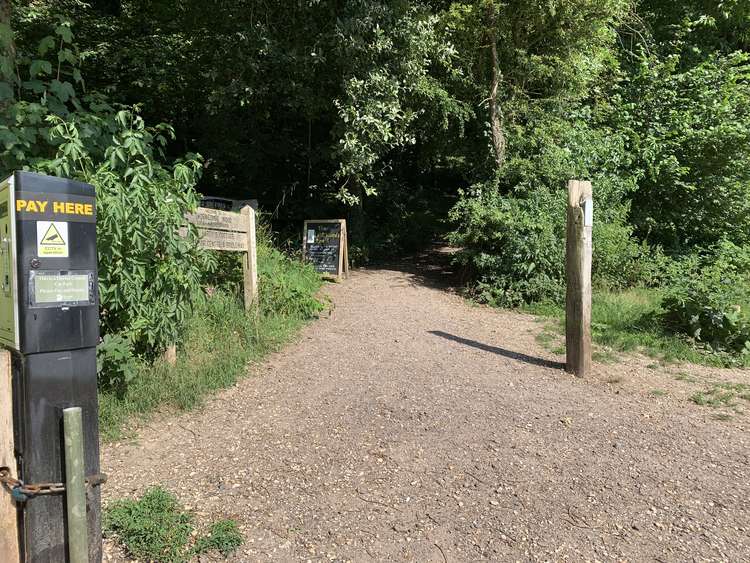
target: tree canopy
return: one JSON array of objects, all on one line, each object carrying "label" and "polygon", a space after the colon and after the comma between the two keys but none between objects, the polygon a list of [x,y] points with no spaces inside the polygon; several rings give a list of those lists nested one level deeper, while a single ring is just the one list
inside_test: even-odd
[{"label": "tree canopy", "polygon": [[130,107],[148,123],[169,123],[175,135],[164,138],[163,156],[166,163],[193,153],[203,156],[197,189],[204,194],[259,199],[278,231],[294,240],[302,219],[317,214],[349,218],[357,262],[413,249],[441,232],[463,249],[460,260],[476,287],[486,287],[496,301],[514,303],[557,294],[561,283],[562,205],[567,178],[590,177],[596,186],[598,239],[594,268],[602,284],[626,284],[657,254],[676,258],[707,249],[726,240],[742,246],[750,242],[749,90],[750,9],[744,0],[668,2],[663,0],[479,0],[456,2],[441,0],[296,0],[285,2],[246,0],[100,0],[44,0],[4,4],[2,82],[2,164],[6,170],[55,154],[61,141],[51,138],[46,115],[82,120],[87,150],[104,154],[113,131],[96,117],[107,108]]}]

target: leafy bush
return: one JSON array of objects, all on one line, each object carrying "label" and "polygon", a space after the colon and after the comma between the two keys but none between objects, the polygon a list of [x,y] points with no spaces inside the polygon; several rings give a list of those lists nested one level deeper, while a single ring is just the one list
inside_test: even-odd
[{"label": "leafy bush", "polygon": [[197,195],[194,188],[200,168],[198,160],[177,163],[171,170],[155,161],[153,145],[161,136],[157,131],[147,128],[141,118],[131,110],[121,110],[109,116],[117,127],[112,137],[112,145],[105,150],[103,162],[95,162],[80,137],[79,126],[74,119],[67,122],[53,116],[48,120],[54,124],[50,134],[52,139],[61,141],[54,159],[37,163],[38,169],[57,175],[79,178],[94,185],[97,191],[97,241],[99,256],[99,288],[101,304],[101,323],[105,333],[123,332],[134,344],[137,352],[149,354],[177,341],[191,305],[191,297],[200,287],[201,272],[212,265],[208,254],[198,248],[196,230],[186,225],[185,214],[197,206]]},{"label": "leafy bush", "polygon": [[626,221],[628,210],[626,197],[635,187],[635,178],[627,171],[630,164],[623,135],[599,123],[607,116],[593,114],[589,109],[578,107],[557,115],[537,110],[530,111],[528,122],[513,129],[509,135],[509,158],[498,181],[477,185],[462,194],[449,215],[456,228],[448,240],[461,248],[458,259],[474,279],[473,294],[481,300],[495,305],[512,306],[548,299],[559,300],[564,296],[566,208],[567,204],[566,181],[573,178],[590,178],[594,187],[595,217],[593,272],[595,282],[609,287],[621,287],[634,283],[633,274],[640,270],[636,266],[643,258],[643,250],[634,239]]},{"label": "leafy bush", "polygon": [[175,496],[159,487],[147,490],[139,500],[118,500],[106,508],[104,514],[104,527],[107,532],[114,533],[130,553],[137,558],[164,563],[182,563],[211,550],[216,550],[226,556],[239,547],[243,539],[234,520],[222,520],[211,525],[207,535],[198,536],[193,545],[194,528],[192,515],[181,508]]},{"label": "leafy bush", "polygon": [[311,265],[293,262],[288,257],[278,250],[268,245],[258,245],[259,298],[259,307],[262,312],[269,315],[280,315],[306,319],[313,318],[325,307],[315,296],[320,286],[320,277],[316,274]]},{"label": "leafy bush", "polygon": [[684,333],[716,350],[750,355],[750,247],[739,247],[725,240],[703,255],[694,255],[681,261],[674,269],[663,303],[665,311],[664,320],[672,330]]},{"label": "leafy bush", "polygon": [[[177,341],[190,309],[191,296],[199,290],[201,272],[212,267],[209,255],[198,248],[196,230],[185,225],[185,213],[197,205],[195,186],[201,170],[200,158],[193,157],[169,167],[160,163],[161,148],[173,134],[169,126],[147,127],[135,108],[123,107],[118,110],[109,105],[103,97],[92,94],[77,98],[76,84],[82,83],[70,25],[63,20],[56,29],[56,36],[43,37],[35,53],[25,53],[20,49],[14,62],[17,76],[24,79],[11,82],[13,88],[0,88],[0,174],[9,174],[13,169],[26,168],[49,174],[79,179],[95,185],[97,194],[97,226],[102,330],[109,334],[120,334],[132,343],[136,353],[150,355]],[[56,44],[60,44],[55,61],[40,59]],[[180,236],[180,227],[187,227],[184,236]]]},{"label": "leafy bush", "polygon": [[630,131],[630,146],[635,159],[634,166],[641,176],[631,218],[640,236],[663,246],[671,253],[688,254],[694,246],[710,246],[725,238],[742,245],[750,242],[750,133],[750,54],[739,52],[728,55],[712,55],[699,64],[685,68],[685,62],[678,53],[662,58],[652,55],[640,59],[625,87],[625,102],[621,109],[624,131]]},{"label": "leafy bush", "polygon": [[105,334],[97,348],[97,364],[98,384],[100,389],[117,390],[122,391],[136,376],[140,367],[139,363],[134,354],[132,344],[129,339],[121,334]]},{"label": "leafy bush", "polygon": [[450,235],[449,240],[462,248],[457,257],[458,263],[469,270],[476,280],[474,295],[479,301],[501,306],[516,306],[526,302],[537,301],[547,298],[559,298],[563,294],[564,266],[564,225],[562,217],[565,207],[563,195],[540,190],[534,192],[527,198],[503,197],[493,186],[476,186],[473,197],[463,197],[451,212],[451,219],[459,225],[459,229]]},{"label": "leafy bush", "polygon": [[195,552],[202,553],[212,550],[217,551],[226,557],[237,549],[243,544],[243,538],[240,532],[236,521],[232,520],[222,520],[212,524],[209,529],[207,535],[200,538],[196,543]]}]

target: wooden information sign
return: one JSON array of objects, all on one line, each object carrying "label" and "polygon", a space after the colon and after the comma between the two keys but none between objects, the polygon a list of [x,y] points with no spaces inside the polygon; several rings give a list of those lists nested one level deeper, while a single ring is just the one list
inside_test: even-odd
[{"label": "wooden information sign", "polygon": [[246,256],[243,262],[245,308],[250,309],[252,302],[256,299],[258,290],[257,273],[257,259],[255,217],[255,211],[251,206],[242,207],[240,214],[206,208],[198,208],[195,213],[188,214],[186,218],[192,224],[196,226],[199,234],[201,248],[224,251],[235,251],[244,252]]},{"label": "wooden information sign", "polygon": [[333,219],[329,220],[308,220],[304,222],[303,237],[303,259],[313,265],[316,271],[326,276],[339,278],[343,276],[348,276],[349,271],[348,256],[348,247],[346,223],[345,219]]}]

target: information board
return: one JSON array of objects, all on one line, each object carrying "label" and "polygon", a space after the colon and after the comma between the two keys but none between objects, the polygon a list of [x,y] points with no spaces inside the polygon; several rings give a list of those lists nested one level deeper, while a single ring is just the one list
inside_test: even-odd
[{"label": "information board", "polygon": [[332,220],[309,220],[304,222],[303,237],[303,255],[305,260],[313,265],[317,272],[327,276],[338,277],[348,274],[348,250],[346,224],[345,219],[334,219]]}]

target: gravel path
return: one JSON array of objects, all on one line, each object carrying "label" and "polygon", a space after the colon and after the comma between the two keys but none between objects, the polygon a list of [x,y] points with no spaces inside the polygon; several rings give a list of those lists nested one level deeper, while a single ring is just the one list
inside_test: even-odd
[{"label": "gravel path", "polygon": [[[750,558],[750,450],[747,414],[717,421],[711,410],[685,401],[691,385],[639,358],[597,368],[593,380],[579,381],[561,371],[561,358],[545,351],[533,338],[542,328],[533,317],[473,306],[404,268],[353,272],[350,280],[327,288],[335,307],[330,315],[308,326],[297,342],[250,371],[252,375],[208,402],[204,410],[161,420],[141,429],[136,440],[103,447],[103,468],[111,478],[104,490],[106,499],[134,496],[153,484],[165,484],[203,521],[230,517],[239,520],[246,542],[232,561],[512,561],[521,560],[738,561]],[[718,373],[719,377],[750,382],[746,372]],[[648,392],[656,387],[667,393],[656,397]],[[110,545],[108,557],[117,558]]]}]

